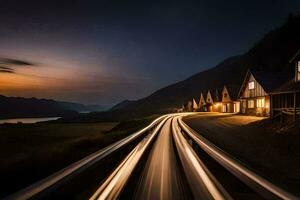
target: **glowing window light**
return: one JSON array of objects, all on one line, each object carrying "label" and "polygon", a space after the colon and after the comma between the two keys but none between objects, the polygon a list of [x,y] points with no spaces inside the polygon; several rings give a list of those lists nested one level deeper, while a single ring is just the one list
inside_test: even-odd
[{"label": "glowing window light", "polygon": [[250,90],[255,88],[254,83],[254,81],[251,81],[251,83],[250,81],[248,85]]},{"label": "glowing window light", "polygon": [[254,108],[254,100],[248,100],[248,108]]},{"label": "glowing window light", "polygon": [[258,98],[256,104],[257,102],[257,108],[264,108],[265,106],[265,100],[264,102],[265,99],[264,98],[260,98],[259,100]]}]

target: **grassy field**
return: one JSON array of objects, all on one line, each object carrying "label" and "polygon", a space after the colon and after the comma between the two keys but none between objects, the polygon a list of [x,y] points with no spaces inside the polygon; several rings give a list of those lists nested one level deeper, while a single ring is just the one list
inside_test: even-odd
[{"label": "grassy field", "polygon": [[1,183],[0,198],[22,188],[27,185],[55,172],[87,155],[96,151],[124,137],[145,126],[153,120],[156,116],[152,116],[147,118],[119,123],[51,123],[23,124],[8,124],[0,125],[0,171]]}]

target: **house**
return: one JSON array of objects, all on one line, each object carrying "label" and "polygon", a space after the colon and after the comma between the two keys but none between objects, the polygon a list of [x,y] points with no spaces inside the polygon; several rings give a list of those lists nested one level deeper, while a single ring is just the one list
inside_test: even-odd
[{"label": "house", "polygon": [[228,85],[223,87],[222,92],[221,108],[221,112],[228,113],[239,113],[240,111],[240,102],[238,99],[239,86],[233,85]]},{"label": "house", "polygon": [[288,80],[289,74],[269,72],[260,71],[248,70],[245,77],[242,85],[239,92],[238,97],[241,101],[240,112],[243,114],[263,116],[270,116],[270,94],[273,90],[281,85],[287,80]]},{"label": "house", "polygon": [[284,84],[276,89],[271,93],[271,117],[273,117],[285,115],[293,116],[295,123],[297,115],[300,115],[300,49],[290,61],[291,67],[295,67],[295,72],[293,77]]},{"label": "house", "polygon": [[198,105],[193,97],[192,104],[192,108],[194,112],[197,111],[198,111]]},{"label": "house", "polygon": [[221,112],[221,100],[222,100],[221,96],[221,92],[217,89],[213,90],[212,89],[212,93],[211,90],[208,90],[206,98],[206,108],[208,112]]},{"label": "house", "polygon": [[189,112],[193,111],[192,106],[192,101],[188,101],[188,102],[184,104],[184,110],[185,112]]},{"label": "house", "polygon": [[206,103],[205,98],[202,92],[201,93],[200,98],[198,106],[198,110],[201,111],[206,111]]}]

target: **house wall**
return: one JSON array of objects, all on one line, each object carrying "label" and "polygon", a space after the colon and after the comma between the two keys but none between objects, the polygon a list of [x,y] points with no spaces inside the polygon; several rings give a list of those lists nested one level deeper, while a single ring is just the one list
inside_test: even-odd
[{"label": "house wall", "polygon": [[198,105],[195,100],[194,98],[192,102],[193,102],[192,109],[193,107],[193,111],[197,111],[198,109]]},{"label": "house wall", "polygon": [[214,102],[214,101],[211,94],[210,89],[207,94],[206,101],[206,107],[208,112],[221,112],[221,102]]},{"label": "house wall", "polygon": [[221,103],[215,103],[212,107],[212,112],[221,112]]},{"label": "house wall", "polygon": [[221,112],[232,113],[239,113],[240,111],[240,102],[238,101],[233,101],[231,98],[226,86],[225,85],[222,91],[222,100],[221,109],[220,107]]},{"label": "house wall", "polygon": [[295,80],[296,82],[300,81],[300,61],[296,61],[296,62],[295,66],[296,64],[295,69]]},{"label": "house wall", "polygon": [[[241,105],[240,109],[242,114],[252,115],[263,116],[269,116],[270,112],[270,98],[261,85],[256,81],[254,75],[250,74],[248,81],[244,82],[243,89],[241,97]],[[254,83],[254,89],[249,89],[249,85],[250,81]],[[250,101],[254,102],[252,103],[253,107],[249,107],[249,101]],[[263,101],[263,105],[261,105],[262,100]]]},{"label": "house wall", "polygon": [[[241,98],[245,98],[260,97],[266,96],[268,95],[264,90],[262,86],[256,81],[252,74],[251,74],[249,79],[246,83],[244,87],[244,91],[243,92]],[[254,89],[249,89],[249,82],[253,82],[252,81],[254,82]]]},{"label": "house wall", "polygon": [[[241,100],[241,107],[240,107],[242,115],[243,114],[250,115],[265,116],[269,116],[270,112],[270,97],[268,96],[264,96],[266,97],[253,97]],[[263,107],[257,106],[260,104],[258,103],[260,100],[260,103],[262,99],[264,102],[264,103]],[[249,106],[249,101],[253,101],[253,106],[251,109]]]},{"label": "house wall", "polygon": [[232,102],[228,102],[224,103],[223,101],[221,108],[221,112],[232,113],[239,113],[240,111],[240,107],[241,103],[238,101],[230,101]]},{"label": "house wall", "polygon": [[[294,113],[294,93],[292,92],[290,93],[284,93],[272,95],[272,103],[273,117],[277,115],[278,114],[282,114],[282,112],[285,112],[286,115],[288,115],[292,116]],[[296,112],[299,113],[300,113],[300,92],[296,92]]]},{"label": "house wall", "polygon": [[231,102],[232,101],[228,92],[227,87],[226,89],[225,85],[222,91],[222,101],[223,103],[227,102]]},{"label": "house wall", "polygon": [[205,107],[206,103],[203,95],[201,92],[200,100],[199,101],[198,110],[201,111],[205,111],[208,109]]},{"label": "house wall", "polygon": [[207,104],[213,104],[214,103],[211,95],[210,91],[208,91],[206,101]]},{"label": "house wall", "polygon": [[206,107],[208,112],[222,112],[221,107],[222,109],[222,105],[221,102],[216,102],[212,104],[210,103],[206,103]]},{"label": "house wall", "polygon": [[222,112],[225,113],[231,113],[232,107],[233,107],[231,102],[226,102],[228,103],[222,103]]}]

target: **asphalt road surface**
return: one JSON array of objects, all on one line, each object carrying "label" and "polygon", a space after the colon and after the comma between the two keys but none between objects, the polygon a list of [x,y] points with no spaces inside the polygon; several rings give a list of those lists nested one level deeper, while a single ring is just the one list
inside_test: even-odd
[{"label": "asphalt road surface", "polygon": [[[186,124],[181,118],[186,117],[192,119],[196,117],[203,120],[204,125],[208,128],[212,125],[204,121],[208,119],[217,120],[231,115],[212,113],[179,113],[166,115],[157,119],[147,127],[85,158],[41,181],[36,183],[9,197],[8,199],[26,199],[34,197],[45,190],[50,191],[42,196],[46,198],[48,194],[55,194],[55,185],[67,185],[67,188],[73,188],[72,184],[72,180],[97,163],[105,158],[107,158],[115,152],[121,152],[126,147],[128,148],[116,166],[112,167],[105,179],[99,179],[99,184],[91,191],[90,199],[138,199],[142,200],[195,199],[211,200],[236,199],[299,199],[298,197],[290,193],[257,174],[231,155],[216,146]],[[83,179],[79,179],[80,187],[75,187],[78,189],[84,189],[88,184],[83,181],[89,181],[88,175]],[[72,197],[76,197],[77,190],[70,190]],[[249,118],[242,123],[249,123],[249,120],[256,120]],[[103,163],[109,168],[110,163],[108,161]],[[95,168],[94,170],[101,170],[101,168]],[[215,124],[216,128],[221,125]],[[232,124],[232,119],[228,121]],[[236,127],[232,125],[233,130]]]},{"label": "asphalt road surface", "polygon": [[[254,199],[299,199],[299,198],[285,191],[241,165],[234,159],[203,138],[199,138],[195,132],[185,125],[181,118],[188,115],[194,116],[190,113],[188,114],[176,114],[170,115],[158,125],[156,129],[146,137],[147,142],[149,146],[145,146],[144,140],[137,146],[142,145],[146,148],[151,148],[148,154],[145,149],[143,157],[148,157],[142,162],[136,161],[142,158],[141,153],[138,157],[132,152],[111,175],[105,183],[101,185],[99,190],[90,199],[114,199],[122,197],[122,191],[133,191],[130,198],[135,199],[143,199],[147,200],[154,199]],[[197,114],[204,117],[208,117],[225,116],[219,114],[209,113]],[[127,178],[121,178],[123,175],[118,173],[123,170]],[[131,164],[132,157],[137,158],[135,163]],[[128,190],[127,185],[128,181],[131,188]],[[135,179],[130,178],[134,173]],[[139,167],[142,170],[134,170]],[[110,180],[115,179],[115,181]]]}]

